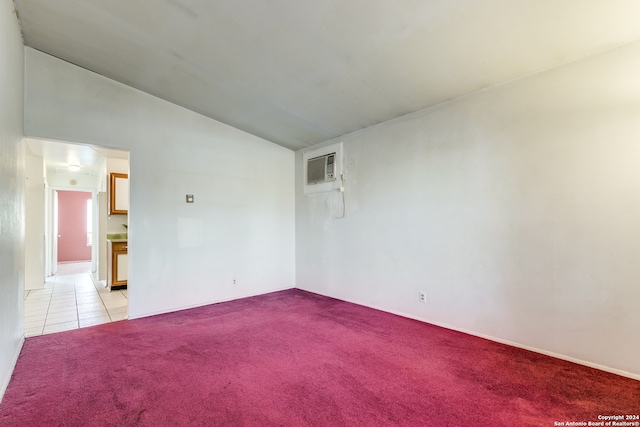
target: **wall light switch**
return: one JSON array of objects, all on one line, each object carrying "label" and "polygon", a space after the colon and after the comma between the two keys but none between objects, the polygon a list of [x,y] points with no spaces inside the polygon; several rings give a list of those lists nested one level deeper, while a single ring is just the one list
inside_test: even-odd
[{"label": "wall light switch", "polygon": [[186,197],[186,202],[189,203],[194,203],[194,195],[192,194],[187,194]]}]

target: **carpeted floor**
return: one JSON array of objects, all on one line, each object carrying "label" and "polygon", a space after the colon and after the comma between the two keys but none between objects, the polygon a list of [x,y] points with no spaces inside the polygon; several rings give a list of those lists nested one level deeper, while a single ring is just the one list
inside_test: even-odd
[{"label": "carpeted floor", "polygon": [[142,319],[114,323],[27,339],[0,409],[0,426],[457,426],[551,426],[573,421],[598,421],[598,415],[636,414],[640,413],[640,382],[348,303],[297,290],[291,290]]}]

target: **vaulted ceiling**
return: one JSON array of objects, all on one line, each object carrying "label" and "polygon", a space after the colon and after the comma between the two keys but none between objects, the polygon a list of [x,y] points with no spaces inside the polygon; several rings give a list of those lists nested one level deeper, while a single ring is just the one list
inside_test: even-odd
[{"label": "vaulted ceiling", "polygon": [[502,83],[548,69],[640,38],[640,0],[114,0],[15,0],[26,45],[294,150]]}]

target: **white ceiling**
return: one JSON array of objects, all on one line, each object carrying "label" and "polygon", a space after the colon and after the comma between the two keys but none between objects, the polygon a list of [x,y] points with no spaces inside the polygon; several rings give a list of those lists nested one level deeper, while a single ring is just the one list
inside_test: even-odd
[{"label": "white ceiling", "polygon": [[27,45],[294,150],[311,145],[497,84],[548,69],[640,38],[640,0],[228,0],[15,0],[25,41]]},{"label": "white ceiling", "polygon": [[106,171],[103,170],[107,158],[124,159],[128,159],[128,152],[126,151],[84,144],[74,144],[57,141],[29,138],[25,138],[26,147],[30,154],[43,157],[47,174],[58,173],[69,173],[68,165],[76,165],[80,166],[80,170],[74,173],[83,175],[98,176]]}]

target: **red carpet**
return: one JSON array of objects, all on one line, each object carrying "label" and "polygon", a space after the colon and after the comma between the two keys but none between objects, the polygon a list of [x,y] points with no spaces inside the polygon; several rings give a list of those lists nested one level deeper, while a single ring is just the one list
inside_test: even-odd
[{"label": "red carpet", "polygon": [[173,313],[27,339],[0,409],[0,426],[464,426],[554,426],[554,422],[598,421],[598,415],[633,414],[640,413],[640,382],[363,307],[297,290],[291,290]]}]

